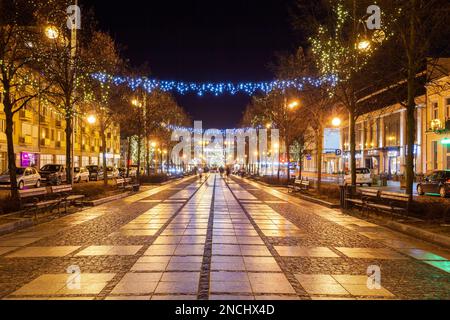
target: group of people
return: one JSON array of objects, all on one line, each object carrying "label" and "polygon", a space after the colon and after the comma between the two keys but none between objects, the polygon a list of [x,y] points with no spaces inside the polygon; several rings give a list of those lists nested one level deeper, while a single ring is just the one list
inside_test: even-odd
[{"label": "group of people", "polygon": [[[203,178],[203,174],[207,174],[210,171],[208,167],[194,167],[194,169],[193,169],[195,176],[196,174],[201,181]],[[228,181],[230,174],[231,176],[231,168],[228,166],[224,167],[220,167],[218,170],[222,178],[223,177],[225,176]]]},{"label": "group of people", "polygon": [[224,167],[220,167],[219,170],[219,174],[220,172],[221,177],[224,177],[224,173],[227,180],[228,180],[231,173],[231,168],[228,166],[227,165],[224,169]]}]

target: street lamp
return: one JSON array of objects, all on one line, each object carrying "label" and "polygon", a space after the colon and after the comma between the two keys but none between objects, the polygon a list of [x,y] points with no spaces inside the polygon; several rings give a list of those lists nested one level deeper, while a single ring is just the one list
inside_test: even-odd
[{"label": "street lamp", "polygon": [[50,25],[45,28],[45,34],[49,39],[54,40],[58,38],[59,37],[59,33],[58,29],[54,26]]},{"label": "street lamp", "polygon": [[340,127],[340,126],[342,122],[340,118],[336,117],[332,120],[332,125],[335,127]]},{"label": "street lamp", "polygon": [[289,109],[292,110],[299,106],[300,103],[298,101],[295,101],[291,102],[288,106]]},{"label": "street lamp", "polygon": [[266,126],[267,129],[271,129],[272,128],[272,124],[271,123],[267,123]]},{"label": "street lamp", "polygon": [[95,115],[89,115],[87,119],[88,123],[92,125],[96,123],[97,120]]},{"label": "street lamp", "polygon": [[365,52],[369,50],[371,48],[371,44],[369,40],[365,39],[363,39],[359,41],[357,45],[359,51]]}]

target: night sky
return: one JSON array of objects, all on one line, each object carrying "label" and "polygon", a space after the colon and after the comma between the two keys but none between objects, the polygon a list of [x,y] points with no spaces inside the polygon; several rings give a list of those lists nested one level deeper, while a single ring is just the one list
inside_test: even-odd
[{"label": "night sky", "polygon": [[[148,61],[153,77],[166,80],[191,81],[250,81],[273,80],[273,75],[268,68],[269,63],[274,61],[275,52],[292,50],[296,46],[288,12],[291,0],[239,0],[214,1],[190,0],[179,1],[133,0],[121,1],[99,0],[84,0],[83,3],[94,7],[96,17],[102,30],[109,32],[118,43],[125,48],[123,55],[136,67]],[[204,128],[232,128],[237,125],[249,100],[246,96],[212,96],[198,97],[194,95],[176,96],[177,100],[195,120],[204,120]]]}]

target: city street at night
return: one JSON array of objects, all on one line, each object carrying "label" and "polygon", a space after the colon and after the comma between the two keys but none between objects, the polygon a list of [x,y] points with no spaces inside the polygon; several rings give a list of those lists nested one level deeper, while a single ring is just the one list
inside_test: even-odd
[{"label": "city street at night", "polygon": [[[0,238],[0,291],[2,299],[150,300],[235,299],[259,300],[334,299],[449,299],[450,252],[439,247],[341,213],[337,210],[328,209],[298,199],[281,192],[233,177],[227,182],[218,174],[211,174],[201,182],[196,178],[188,178],[149,190],[94,208],[32,227]],[[381,289],[369,289],[367,285],[367,269],[375,265],[381,269]],[[78,271],[72,281],[66,282],[72,270]]]},{"label": "city street at night", "polygon": [[450,40],[450,2],[446,0],[188,0],[184,1],[36,0],[0,0],[0,309],[18,315],[31,310],[34,317],[95,317],[88,308],[129,320],[138,315],[163,320],[259,319],[282,320],[298,317],[332,315],[389,316],[387,305],[400,308],[404,318],[419,311],[436,311],[450,300]]}]

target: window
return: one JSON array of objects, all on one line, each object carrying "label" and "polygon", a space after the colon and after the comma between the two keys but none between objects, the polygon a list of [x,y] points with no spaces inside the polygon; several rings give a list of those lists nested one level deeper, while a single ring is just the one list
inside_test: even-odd
[{"label": "window", "polygon": [[432,105],[432,120],[439,119],[439,106],[437,102],[433,102]]},{"label": "window", "polygon": [[436,170],[438,169],[438,143],[437,141],[433,141],[432,144],[433,163],[433,169]]},{"label": "window", "polygon": [[52,164],[53,162],[53,156],[51,155],[47,155],[44,154],[40,155],[40,166],[42,167],[48,164]]},{"label": "window", "polygon": [[4,119],[0,119],[0,132],[3,132],[4,133],[6,129],[6,121]]}]

